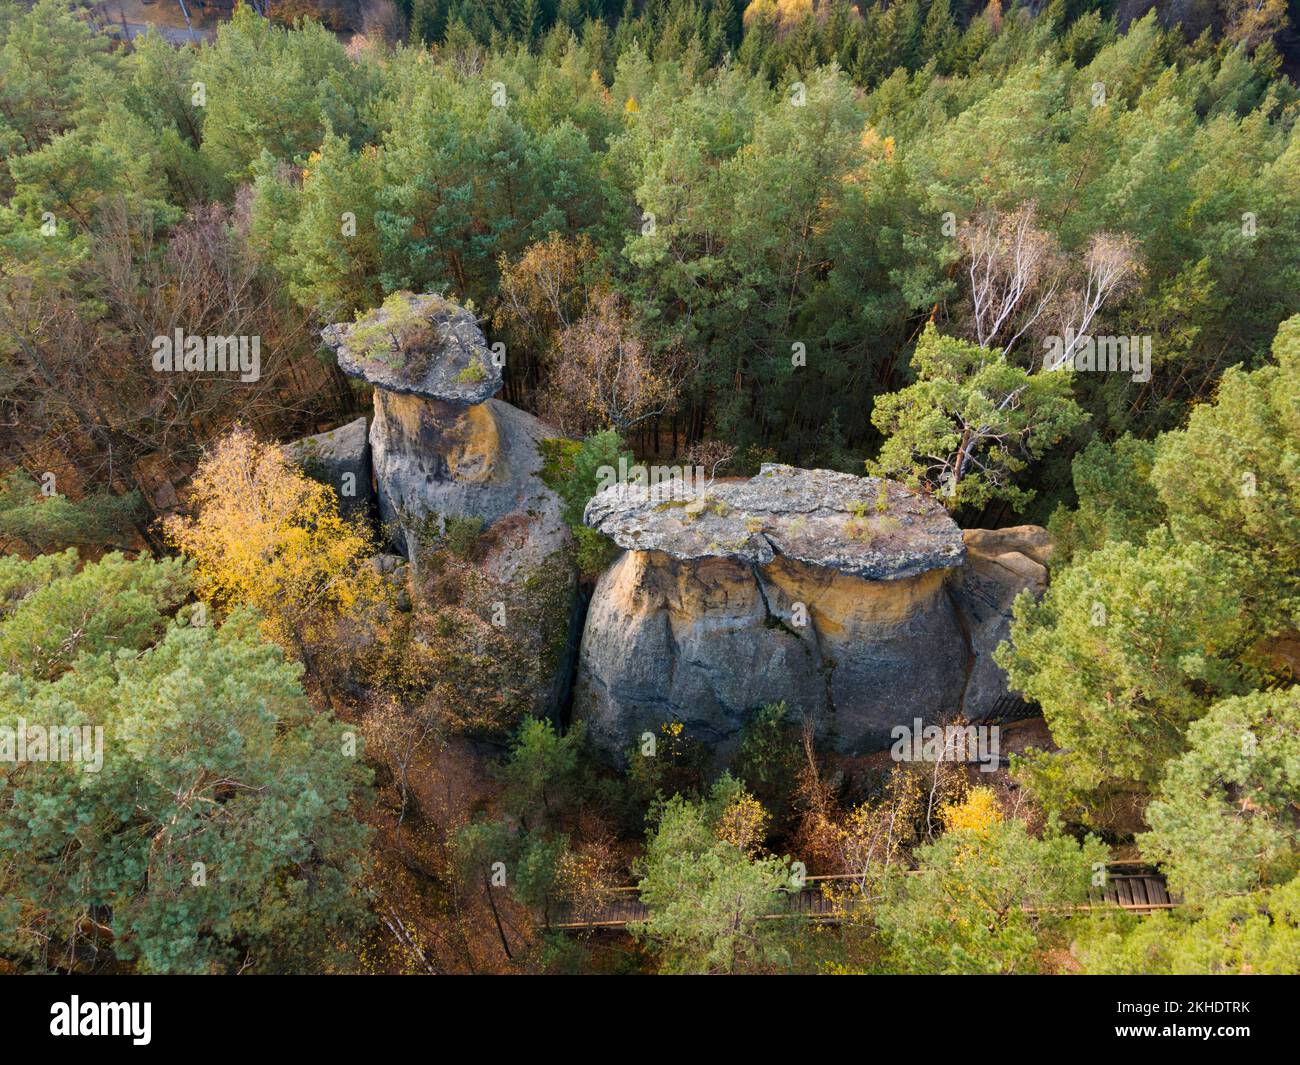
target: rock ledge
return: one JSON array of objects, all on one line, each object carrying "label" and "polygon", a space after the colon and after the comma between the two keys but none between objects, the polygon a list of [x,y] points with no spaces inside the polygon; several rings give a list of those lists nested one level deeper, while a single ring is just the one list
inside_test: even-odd
[{"label": "rock ledge", "polygon": [[697,492],[687,480],[669,480],[652,486],[616,485],[597,494],[587,505],[584,522],[631,551],[659,551],[681,561],[718,557],[765,566],[780,557],[869,580],[896,580],[962,565],[966,555],[961,531],[940,504],[896,482],[823,470],[806,470],[779,464],[763,464],[759,474],[747,481],[721,481]]},{"label": "rock ledge", "polygon": [[401,348],[386,359],[358,349],[358,339],[371,332],[370,351],[374,351],[374,326],[381,326],[392,317],[387,306],[373,310],[362,321],[329,325],[320,333],[326,344],[333,350],[344,373],[365,380],[387,391],[439,400],[457,406],[471,406],[485,402],[502,387],[501,369],[493,363],[490,350],[473,313],[435,294],[412,295],[402,293],[413,319],[403,321],[396,335]]}]

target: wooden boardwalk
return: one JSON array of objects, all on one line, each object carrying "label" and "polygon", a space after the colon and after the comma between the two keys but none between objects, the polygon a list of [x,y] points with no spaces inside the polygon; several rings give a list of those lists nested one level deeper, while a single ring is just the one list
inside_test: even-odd
[{"label": "wooden boardwalk", "polygon": [[1125,863],[1108,864],[1106,887],[1094,904],[1100,908],[1115,907],[1144,914],[1148,914],[1157,910],[1177,908],[1182,902],[1170,895],[1164,875],[1153,866],[1140,863]]},{"label": "wooden boardwalk", "polygon": [[[1088,903],[1068,907],[1071,912],[1119,909],[1143,915],[1181,905],[1180,901],[1169,894],[1164,876],[1152,866],[1134,862],[1116,862],[1108,865],[1105,888],[1092,890]],[[781,919],[795,917],[834,924],[843,918],[845,902],[835,894],[846,894],[857,878],[849,875],[807,877],[802,890],[789,892],[783,909],[764,915],[764,919]],[[624,930],[628,924],[647,920],[649,909],[640,899],[637,886],[614,888],[610,899],[597,913],[580,919],[568,914],[550,925],[551,929],[571,931],[607,929]],[[1037,912],[1026,906],[1029,913]]]}]

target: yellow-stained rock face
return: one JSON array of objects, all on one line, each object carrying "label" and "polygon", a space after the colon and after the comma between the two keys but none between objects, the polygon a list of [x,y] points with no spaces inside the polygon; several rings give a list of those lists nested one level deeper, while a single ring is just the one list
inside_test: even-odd
[{"label": "yellow-stained rock face", "polygon": [[488,484],[504,475],[500,468],[501,439],[495,416],[487,404],[461,409],[419,396],[376,390],[376,422],[383,434],[385,451],[424,458],[431,467],[441,460],[442,467],[438,472],[445,478],[472,484]]},{"label": "yellow-stained rock face", "polygon": [[830,638],[843,639],[869,626],[896,626],[905,624],[917,615],[933,610],[943,591],[945,570],[932,570],[912,578],[890,581],[866,581],[830,570],[777,558],[770,565],[759,568],[762,574],[780,594],[784,604],[804,603],[812,623],[819,632]]},{"label": "yellow-stained rock face", "polygon": [[794,714],[811,716],[822,737],[844,753],[859,754],[886,748],[894,726],[947,721],[960,714],[972,722],[997,711],[1008,694],[1005,677],[991,655],[1007,634],[1014,598],[1025,588],[1039,595],[1045,586],[1051,545],[1043,529],[1023,527],[1012,530],[968,532],[965,564],[894,580],[870,580],[783,557],[762,564],[724,556],[682,560],[660,551],[626,551],[601,578],[592,597],[580,653],[573,713],[587,722],[592,742],[609,756],[619,759],[644,732],[655,732],[665,721],[678,720],[726,759],[755,708],[783,700]]},{"label": "yellow-stained rock face", "polygon": [[683,561],[658,551],[628,551],[600,578],[592,600],[581,647],[574,713],[587,721],[592,742],[612,757],[620,757],[639,735],[675,718],[726,756],[752,712],[765,703],[785,701],[794,713],[810,715],[823,736],[843,751],[862,752],[886,745],[891,726],[918,717],[936,721],[959,706],[969,652],[946,592],[943,569],[891,581],[872,581],[781,558],[764,565],[719,557]]},{"label": "yellow-stained rock face", "polygon": [[758,582],[772,607],[779,605],[789,613],[794,603],[803,603],[816,630],[834,638],[869,625],[899,625],[928,610],[944,595],[945,570],[931,571],[909,579],[890,581],[867,581],[822,568],[778,558],[766,566],[752,566],[726,558],[709,558],[688,564],[680,563],[659,552],[626,552],[611,569],[601,591],[630,616],[651,610],[666,611],[675,619],[696,619],[713,612],[744,610],[763,605]]},{"label": "yellow-stained rock face", "polygon": [[474,484],[480,484],[502,479],[498,474],[500,450],[500,436],[495,418],[486,404],[468,408],[455,424],[454,431],[448,433],[449,448],[446,455],[449,470],[455,479]]}]

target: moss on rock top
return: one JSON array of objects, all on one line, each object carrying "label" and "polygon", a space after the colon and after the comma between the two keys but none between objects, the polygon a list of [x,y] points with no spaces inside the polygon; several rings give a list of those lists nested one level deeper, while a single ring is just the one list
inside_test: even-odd
[{"label": "moss on rock top", "polygon": [[389,391],[415,395],[466,407],[485,402],[500,389],[503,378],[472,312],[440,295],[399,292],[388,296],[381,306],[359,315],[354,322],[330,325],[322,331],[323,340],[336,354],[341,370]]},{"label": "moss on rock top", "polygon": [[666,481],[648,488],[615,485],[597,494],[587,505],[583,521],[627,549],[660,551],[680,560],[721,557],[765,565],[778,556],[871,580],[893,580],[914,576],[925,571],[960,566],[966,555],[961,532],[943,506],[921,493],[893,481],[823,470],[807,470],[779,464],[765,464],[758,475],[746,481],[718,482],[703,490],[683,492],[681,482]]}]

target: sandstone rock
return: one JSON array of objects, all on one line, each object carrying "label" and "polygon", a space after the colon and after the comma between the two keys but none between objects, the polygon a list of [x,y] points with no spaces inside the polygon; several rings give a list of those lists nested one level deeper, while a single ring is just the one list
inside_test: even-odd
[{"label": "sandstone rock", "polygon": [[1047,566],[1054,546],[1045,528],[1027,525],[997,529],[969,529],[962,533],[968,550],[995,555],[1013,551],[1022,554],[1042,566]]},{"label": "sandstone rock", "polygon": [[300,464],[308,475],[333,488],[339,497],[341,512],[347,515],[359,513],[368,516],[373,499],[370,454],[367,438],[367,419],[363,416],[351,422],[330,431],[301,439],[284,446],[289,457]]},{"label": "sandstone rock", "polygon": [[[655,732],[662,722],[676,718],[725,757],[732,749],[749,714],[764,703],[784,700],[795,713],[811,714],[822,737],[842,751],[860,752],[887,744],[889,727],[917,716],[931,719],[959,699],[964,675],[964,642],[943,588],[942,570],[889,582],[874,582],[780,558],[765,567],[724,557],[682,562],[660,552],[628,551],[600,579],[593,595],[580,652],[574,715],[587,720],[593,744],[616,759],[645,731]],[[807,624],[797,625],[795,603],[807,609]]]},{"label": "sandstone rock", "polygon": [[822,470],[806,470],[768,463],[751,480],[718,482],[702,493],[681,492],[681,482],[666,481],[647,489],[617,485],[597,494],[587,505],[583,520],[627,549],[661,551],[677,560],[722,557],[766,565],[777,556],[872,580],[891,580],[961,563],[964,551],[960,532],[940,504],[895,482]]},{"label": "sandstone rock", "polygon": [[489,527],[510,518],[511,550],[492,557],[493,569],[503,578],[537,563],[569,542],[570,534],[562,519],[559,501],[537,476],[543,463],[537,443],[558,434],[529,413],[495,399],[460,412],[439,402],[392,395],[376,390],[376,417],[371,430],[371,448],[376,477],[381,521],[409,527],[425,515],[481,517]]},{"label": "sandstone rock", "polygon": [[[411,556],[410,531],[426,518],[479,517],[489,526],[513,517],[513,550],[499,552],[489,561],[495,575],[507,579],[536,565],[570,541],[557,499],[536,475],[542,464],[537,442],[558,434],[532,415],[490,397],[501,387],[501,374],[473,315],[441,296],[408,296],[408,305],[418,313],[417,329],[403,333],[401,358],[390,362],[353,349],[358,323],[331,325],[321,333],[345,372],[374,384],[375,415],[369,433],[380,521],[401,531],[394,544]],[[374,311],[377,321],[385,321],[385,310]]]},{"label": "sandstone rock", "polygon": [[973,658],[963,702],[965,715],[973,721],[988,715],[1008,691],[1006,675],[991,657],[999,644],[1009,636],[1013,602],[1024,588],[1040,596],[1047,585],[1046,559],[1050,556],[1052,546],[1045,530],[1032,525],[998,530],[967,530],[964,534],[967,550],[967,564],[952,574],[950,588],[970,643]]},{"label": "sandstone rock", "polygon": [[574,714],[587,720],[592,740],[605,753],[617,758],[643,733],[674,717],[726,756],[753,709],[783,699],[794,712],[810,715],[824,739],[841,751],[856,753],[887,745],[894,724],[951,715],[959,705],[967,669],[967,645],[945,585],[945,574],[964,560],[961,532],[939,504],[899,484],[842,474],[769,465],[750,481],[715,483],[695,516],[687,514],[672,482],[644,491],[609,488],[590,501],[585,520],[629,549],[599,581],[593,595],[580,652]]},{"label": "sandstone rock", "polygon": [[646,489],[608,488],[589,503],[585,520],[627,549],[596,584],[580,649],[574,708],[599,751],[617,760],[645,733],[674,718],[726,759],[751,713],[762,704],[784,700],[795,713],[810,715],[824,741],[843,753],[860,754],[888,746],[894,725],[984,716],[1005,692],[1005,679],[989,655],[1005,634],[1010,602],[1022,587],[1042,588],[1051,541],[1035,527],[963,535],[941,505],[901,485],[872,478],[770,465],[748,482],[721,482],[693,495],[671,481]]},{"label": "sandstone rock", "polygon": [[423,571],[424,547],[448,547],[442,538],[452,517],[482,519],[484,532],[469,546],[475,558],[478,590],[505,619],[506,635],[516,649],[535,650],[529,685],[538,692],[536,710],[556,714],[571,687],[577,582],[568,549],[572,539],[557,497],[541,480],[540,440],[560,435],[530,414],[492,398],[502,384],[501,374],[473,315],[440,296],[405,294],[357,322],[333,325],[322,332],[344,371],[374,385],[374,414],[369,437],[379,516],[397,548],[411,563],[393,572],[409,583],[418,604],[424,598],[439,606],[435,566]]},{"label": "sandstone rock", "polygon": [[[503,383],[500,368],[495,365],[473,313],[436,294],[408,295],[406,302],[418,317],[416,331],[408,324],[398,338],[406,346],[399,352],[391,352],[386,359],[373,356],[369,351],[358,351],[351,343],[361,323],[340,323],[327,326],[321,334],[326,344],[334,350],[341,369],[350,376],[362,378],[388,392],[438,399],[461,407],[479,404],[494,396]],[[371,312],[374,322],[383,323],[389,316],[383,307]]]}]

